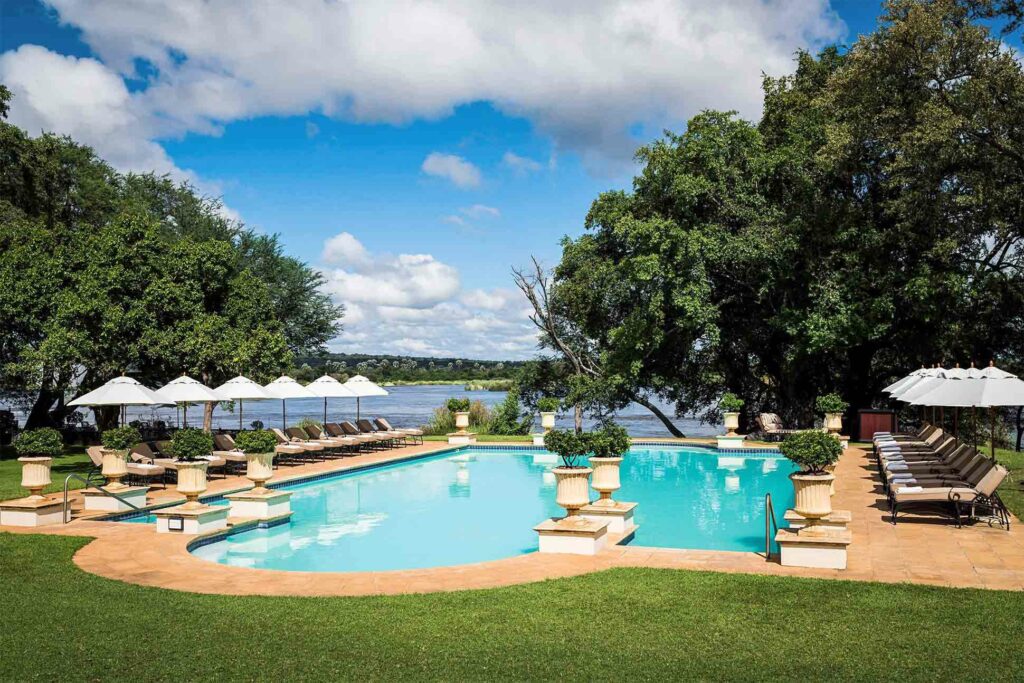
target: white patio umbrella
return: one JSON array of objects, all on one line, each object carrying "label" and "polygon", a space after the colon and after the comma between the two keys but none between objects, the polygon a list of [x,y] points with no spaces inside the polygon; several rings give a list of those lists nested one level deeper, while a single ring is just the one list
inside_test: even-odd
[{"label": "white patio umbrella", "polygon": [[883,389],[883,393],[891,394],[896,393],[910,385],[911,385],[920,377],[926,373],[928,369],[924,367],[914,371]]},{"label": "white patio umbrella", "polygon": [[336,379],[326,374],[306,385],[306,388],[314,394],[323,397],[324,401],[324,423],[327,423],[327,404],[328,398],[358,398],[354,392]]},{"label": "white patio umbrella", "polygon": [[189,403],[199,403],[218,402],[224,400],[217,392],[198,381],[186,375],[182,375],[162,387],[155,392],[169,402],[176,404],[183,404],[184,424],[187,428],[187,408]]},{"label": "white patio umbrella", "polygon": [[300,384],[293,378],[283,375],[265,386],[266,391],[274,397],[281,399],[282,411],[282,429],[287,428],[286,417],[286,400],[297,398],[312,398],[318,396]]},{"label": "white patio umbrella", "polygon": [[120,406],[119,422],[123,423],[126,417],[125,408],[129,405],[173,405],[173,402],[167,400],[152,390],[146,387],[133,378],[121,375],[112,379],[100,387],[69,402],[70,406]]},{"label": "white patio umbrella", "polygon": [[891,397],[904,402],[910,402],[913,398],[939,386],[945,379],[947,371],[943,368],[936,367],[926,369],[911,380],[891,393]]},{"label": "white patio umbrella", "polygon": [[[991,408],[1024,405],[1024,382],[1012,374],[991,365],[977,372],[963,371],[963,376],[950,378],[929,391],[914,397],[911,402],[920,405]],[[992,426],[993,434],[992,452],[994,456],[994,434],[995,424],[993,416]]]},{"label": "white patio umbrella", "polygon": [[239,429],[242,430],[243,410],[243,400],[266,400],[274,398],[260,384],[240,375],[213,389],[224,400],[239,401]]},{"label": "white patio umbrella", "polygon": [[357,421],[360,417],[360,401],[361,397],[379,396],[387,396],[388,392],[365,377],[360,375],[356,375],[343,384],[353,392],[357,399]]}]

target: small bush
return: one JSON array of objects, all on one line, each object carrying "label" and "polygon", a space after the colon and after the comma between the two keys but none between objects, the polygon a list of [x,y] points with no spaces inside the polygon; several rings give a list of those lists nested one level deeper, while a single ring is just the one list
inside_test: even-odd
[{"label": "small bush", "polygon": [[208,433],[199,429],[187,428],[176,431],[172,440],[171,449],[178,460],[189,462],[198,460],[212,452],[214,444],[212,436]]},{"label": "small bush", "polygon": [[559,455],[563,466],[569,468],[577,468],[576,461],[590,451],[590,437],[586,434],[579,434],[572,430],[563,430],[553,429],[544,436],[544,443],[546,449]]},{"label": "small bush", "polygon": [[503,402],[493,411],[493,416],[490,422],[488,430],[489,434],[506,435],[520,435],[529,433],[532,422],[532,416],[526,416],[522,415],[517,391],[510,391]]},{"label": "small bush", "polygon": [[123,426],[104,431],[101,436],[101,442],[105,449],[119,451],[125,451],[129,450],[142,441],[140,433],[136,428],[129,426]]},{"label": "small bush", "polygon": [[482,432],[488,431],[492,420],[492,412],[482,401],[478,400],[468,406],[469,418],[470,427],[476,428]]},{"label": "small bush", "polygon": [[837,462],[842,452],[842,448],[839,440],[824,431],[816,430],[809,430],[795,433],[787,436],[780,446],[780,450],[784,456],[802,468],[803,472],[809,474],[817,474],[824,473],[827,467]]},{"label": "small bush", "polygon": [[844,413],[849,405],[842,397],[835,393],[831,393],[816,397],[816,408],[819,413]]},{"label": "small bush", "polygon": [[600,430],[593,432],[590,436],[590,448],[594,456],[608,458],[621,457],[629,450],[631,443],[626,430],[613,422],[609,421]]},{"label": "small bush", "polygon": [[255,420],[250,423],[251,430],[264,430],[264,425],[263,421],[259,420]]},{"label": "small bush", "polygon": [[241,431],[235,439],[235,444],[238,449],[247,454],[266,453],[274,452],[277,444],[277,440],[275,436],[271,431],[265,430]]},{"label": "small bush", "polygon": [[446,403],[446,407],[451,413],[466,412],[470,410],[470,400],[467,398],[449,398]]},{"label": "small bush", "polygon": [[538,412],[543,412],[551,413],[556,412],[559,410],[561,403],[558,398],[546,396],[538,399],[536,403],[537,403]]},{"label": "small bush", "polygon": [[746,403],[732,392],[726,392],[721,398],[719,402],[719,406],[722,411],[732,413],[739,412]]},{"label": "small bush", "polygon": [[425,435],[442,435],[447,434],[455,430],[454,414],[447,407],[444,406],[434,409],[433,415],[430,421],[422,427]]},{"label": "small bush", "polygon": [[63,454],[63,442],[60,432],[51,428],[41,428],[22,432],[14,442],[16,452],[21,456],[42,456],[57,457]]},{"label": "small bush", "polygon": [[322,430],[322,424],[320,421],[307,417],[299,421],[297,426],[303,429],[307,429],[310,427],[315,427],[320,430]]}]

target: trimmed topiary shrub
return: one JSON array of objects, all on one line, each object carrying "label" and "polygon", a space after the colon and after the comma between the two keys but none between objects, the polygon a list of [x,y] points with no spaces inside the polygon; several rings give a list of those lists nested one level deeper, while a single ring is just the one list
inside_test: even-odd
[{"label": "trimmed topiary shrub", "polygon": [[609,420],[601,429],[589,434],[590,449],[595,457],[610,458],[621,457],[629,450],[631,443],[627,431],[622,427]]},{"label": "trimmed topiary shrub", "polygon": [[179,461],[190,462],[199,460],[204,456],[208,456],[212,452],[214,444],[212,436],[208,433],[199,429],[187,428],[176,431],[172,439],[171,450]]},{"label": "trimmed topiary shrub", "polygon": [[60,432],[51,428],[41,428],[22,432],[14,442],[15,449],[19,456],[57,457],[63,454],[63,442]]},{"label": "trimmed topiary shrub", "polygon": [[469,412],[471,404],[469,398],[451,398],[447,400],[446,405],[448,409],[451,413],[462,412]]},{"label": "trimmed topiary shrub", "polygon": [[101,436],[101,443],[105,449],[118,451],[127,451],[142,441],[140,433],[136,428],[129,426],[121,426],[103,432]]},{"label": "trimmed topiary shrub", "polygon": [[277,441],[276,436],[268,430],[241,431],[234,439],[236,447],[243,452],[248,454],[267,453],[275,452]]},{"label": "trimmed topiary shrub", "polygon": [[579,434],[572,430],[563,430],[553,429],[545,435],[544,440],[545,448],[559,455],[562,461],[562,465],[567,468],[583,467],[576,464],[577,460],[588,453],[590,449],[590,439],[588,434]]},{"label": "trimmed topiary shrub", "polygon": [[779,447],[784,456],[802,468],[804,474],[821,474],[825,472],[827,467],[837,462],[842,452],[842,448],[838,439],[828,433],[818,430],[809,430],[795,433],[786,437]]},{"label": "trimmed topiary shrub", "polygon": [[719,406],[722,411],[732,413],[739,412],[746,403],[732,392],[727,392],[720,398]]},{"label": "trimmed topiary shrub", "polygon": [[844,413],[849,405],[841,396],[836,393],[830,393],[816,398],[816,408],[819,413]]},{"label": "trimmed topiary shrub", "polygon": [[538,399],[536,403],[537,405],[538,412],[542,412],[553,413],[558,411],[561,405],[559,398],[546,396]]}]

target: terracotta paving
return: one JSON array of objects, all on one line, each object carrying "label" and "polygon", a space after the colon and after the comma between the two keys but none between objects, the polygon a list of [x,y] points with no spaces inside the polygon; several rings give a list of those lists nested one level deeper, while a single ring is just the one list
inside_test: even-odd
[{"label": "terracotta paving", "polygon": [[[875,471],[865,451],[850,447],[838,463],[834,508],[851,510],[853,539],[846,570],[823,570],[783,567],[754,553],[671,549],[617,544],[592,557],[533,553],[496,561],[452,567],[378,572],[322,573],[250,569],[216,564],[199,559],[186,552],[190,537],[156,533],[152,525],[124,524],[78,519],[66,526],[37,529],[1,528],[5,531],[91,536],[97,539],[80,550],[73,559],[79,567],[95,574],[132,583],[194,592],[246,595],[300,595],[311,596],[389,594],[488,588],[582,574],[614,567],[651,567],[889,582],[906,582],[950,586],[1024,590],[1024,532],[1015,518],[1010,532],[980,524],[959,529],[944,521],[909,515],[896,526],[891,526]],[[446,444],[430,443],[344,459],[280,469],[280,479],[405,458],[448,448]],[[211,481],[211,494],[247,487],[242,477]],[[155,491],[150,502],[178,497],[172,488],[165,492]]]}]

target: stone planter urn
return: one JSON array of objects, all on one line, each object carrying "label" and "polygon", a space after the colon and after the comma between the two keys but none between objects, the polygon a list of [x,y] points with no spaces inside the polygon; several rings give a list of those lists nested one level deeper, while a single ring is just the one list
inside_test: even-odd
[{"label": "stone planter urn", "polygon": [[795,498],[794,510],[803,517],[815,519],[827,516],[832,512],[831,497],[832,486],[835,476],[830,473],[817,474],[801,473],[795,473],[789,476],[794,486]]},{"label": "stone planter urn", "polygon": [[459,433],[464,433],[469,426],[469,412],[460,412],[455,412],[455,425]]},{"label": "stone planter urn", "polygon": [[204,460],[186,462],[180,461],[176,462],[177,474],[177,491],[185,495],[187,500],[183,507],[191,509],[197,508],[202,505],[197,498],[207,489],[207,470],[209,463]]},{"label": "stone planter urn", "polygon": [[104,449],[102,452],[102,467],[101,472],[106,479],[110,482],[106,488],[114,491],[127,488],[120,480],[127,474],[127,461],[128,451],[122,450]]},{"label": "stone planter urn", "polygon": [[566,509],[567,516],[571,517],[577,515],[580,508],[589,504],[589,477],[593,470],[589,467],[579,467],[571,468],[562,466],[552,469],[556,479],[556,503]]},{"label": "stone planter urn", "polygon": [[831,433],[838,434],[842,431],[843,414],[838,412],[834,413],[825,413],[824,421],[826,429]]},{"label": "stone planter urn", "polygon": [[597,506],[610,507],[616,505],[610,496],[621,487],[620,476],[620,467],[623,457],[591,457],[589,461],[593,471],[592,488],[600,494],[599,500],[593,504]]},{"label": "stone planter urn", "polygon": [[724,425],[727,431],[727,436],[735,436],[739,427],[739,417],[740,413],[736,412],[724,412]]},{"label": "stone planter urn", "polygon": [[540,412],[541,420],[541,424],[545,434],[555,427],[556,412]]},{"label": "stone planter urn", "polygon": [[259,493],[264,493],[268,491],[264,484],[273,477],[273,464],[274,452],[269,452],[265,453],[246,453],[246,461],[247,465],[246,474],[247,478],[254,483],[255,487],[252,492]]},{"label": "stone planter urn", "polygon": [[46,456],[25,456],[18,459],[22,464],[22,477],[21,486],[29,491],[29,500],[43,500],[42,490],[51,483],[51,471],[52,457]]}]

